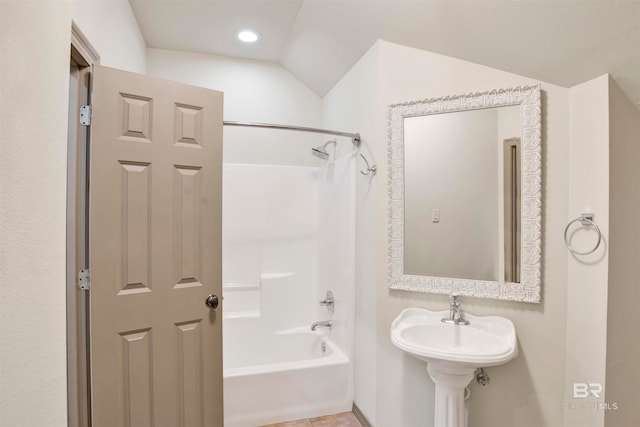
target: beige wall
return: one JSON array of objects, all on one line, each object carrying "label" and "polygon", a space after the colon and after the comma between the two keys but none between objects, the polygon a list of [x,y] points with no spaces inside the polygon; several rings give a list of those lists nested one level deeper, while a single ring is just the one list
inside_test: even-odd
[{"label": "beige wall", "polygon": [[617,404],[618,410],[608,410],[605,414],[605,426],[611,427],[640,425],[640,406],[638,402],[640,391],[640,343],[638,338],[640,327],[640,311],[637,306],[640,299],[640,228],[638,222],[640,215],[640,112],[631,103],[613,80],[609,79],[609,147],[610,151],[609,166],[610,189],[609,196],[610,230],[609,249],[609,275],[607,309],[606,399],[610,405]]},{"label": "beige wall", "polygon": [[[423,363],[405,355],[388,341],[390,324],[403,308],[414,305],[439,310],[447,307],[447,296],[389,291],[387,285],[387,106],[392,103],[537,83],[530,79],[439,55],[379,41],[325,98],[325,111],[341,108],[342,117],[327,118],[327,125],[339,125],[360,131],[373,153],[379,172],[373,180],[358,180],[358,219],[367,223],[357,236],[358,249],[373,243],[371,236],[375,234],[376,262],[357,256],[357,299],[377,304],[375,312],[362,308],[356,310],[356,403],[376,427],[416,427],[432,424],[434,388]],[[491,387],[482,390],[474,382],[469,402],[470,427],[535,426],[562,426],[563,414],[557,405],[564,397],[567,252],[560,237],[567,219],[569,134],[568,90],[543,83],[543,148],[544,158],[543,229],[544,255],[542,305],[463,298],[463,307],[472,313],[501,315],[513,319],[519,335],[520,355],[507,365],[487,370],[492,379]],[[358,371],[359,355],[363,358],[375,353],[375,373]],[[376,392],[360,390],[362,383],[375,388]]]}]

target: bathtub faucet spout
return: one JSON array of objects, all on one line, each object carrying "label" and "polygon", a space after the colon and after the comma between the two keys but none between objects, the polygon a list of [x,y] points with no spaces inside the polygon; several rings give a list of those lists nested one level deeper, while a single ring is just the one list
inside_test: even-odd
[{"label": "bathtub faucet spout", "polygon": [[315,332],[318,327],[325,327],[331,329],[332,325],[332,323],[329,319],[328,321],[324,321],[314,322],[311,327],[311,330]]}]

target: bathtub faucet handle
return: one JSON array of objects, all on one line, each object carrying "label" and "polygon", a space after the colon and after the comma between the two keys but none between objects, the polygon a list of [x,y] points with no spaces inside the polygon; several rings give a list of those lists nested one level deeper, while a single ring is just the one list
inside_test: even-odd
[{"label": "bathtub faucet handle", "polygon": [[325,300],[323,300],[319,302],[321,306],[325,306],[330,313],[333,313],[334,311],[335,300],[333,294],[331,290],[328,290],[326,293]]}]

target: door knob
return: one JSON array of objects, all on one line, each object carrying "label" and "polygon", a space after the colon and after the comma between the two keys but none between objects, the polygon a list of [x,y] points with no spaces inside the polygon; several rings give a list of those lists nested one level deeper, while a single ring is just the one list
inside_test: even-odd
[{"label": "door knob", "polygon": [[206,306],[207,306],[212,309],[216,309],[217,308],[219,304],[219,300],[217,296],[213,294],[209,294],[206,299],[205,302]]}]

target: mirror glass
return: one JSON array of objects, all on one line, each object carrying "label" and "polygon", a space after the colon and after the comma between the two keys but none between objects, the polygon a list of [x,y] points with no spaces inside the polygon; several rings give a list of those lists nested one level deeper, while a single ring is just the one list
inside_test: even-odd
[{"label": "mirror glass", "polygon": [[536,85],[395,104],[389,107],[389,153],[388,280],[391,289],[531,302],[540,302],[541,272],[541,117],[540,86]]},{"label": "mirror glass", "polygon": [[[519,247],[513,240],[519,236],[518,204],[512,202],[517,200],[520,189],[518,180],[520,128],[520,105],[410,117],[404,119],[405,211],[405,227],[404,256],[406,274],[494,281],[519,281],[518,253],[513,254],[511,249]],[[510,221],[512,226],[505,230]]]}]

